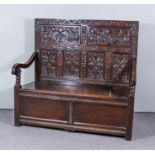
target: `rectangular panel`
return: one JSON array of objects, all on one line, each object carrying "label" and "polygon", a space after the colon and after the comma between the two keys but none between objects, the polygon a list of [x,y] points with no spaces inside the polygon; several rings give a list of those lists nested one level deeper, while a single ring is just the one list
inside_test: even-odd
[{"label": "rectangular panel", "polygon": [[80,44],[80,27],[78,26],[67,26],[63,25],[65,26],[57,25],[42,25],[41,30],[41,43],[44,44],[44,43],[47,44]]},{"label": "rectangular panel", "polygon": [[101,26],[97,26],[93,27],[91,25],[89,30],[88,37],[88,44],[92,45],[96,45],[111,46],[128,47],[130,46],[131,33],[131,29],[130,28],[116,27],[109,27]]},{"label": "rectangular panel", "polygon": [[21,96],[20,99],[21,107],[20,111],[21,115],[26,116],[39,118],[46,119],[56,120],[67,121],[68,111],[66,102],[57,101],[53,101],[53,100],[33,97],[29,97]]},{"label": "rectangular panel", "polygon": [[41,69],[41,76],[43,77],[54,78],[56,77],[57,69],[57,51],[47,50],[42,50],[40,53]]},{"label": "rectangular panel", "polygon": [[123,127],[127,124],[125,124],[126,116],[126,111],[125,107],[118,106],[114,106],[97,104],[78,103],[74,105],[74,122],[87,124],[93,124],[113,126]]},{"label": "rectangular panel", "polygon": [[105,78],[105,56],[104,52],[88,52],[87,57],[88,57],[87,60],[87,79],[92,80],[104,80]]},{"label": "rectangular panel", "polygon": [[63,76],[64,78],[75,79],[79,79],[80,77],[80,52],[78,51],[64,51],[64,59],[63,72]]},{"label": "rectangular panel", "polygon": [[129,69],[131,58],[128,54],[118,54],[114,53],[116,54],[113,53],[112,60],[112,82],[123,83],[129,83]]}]

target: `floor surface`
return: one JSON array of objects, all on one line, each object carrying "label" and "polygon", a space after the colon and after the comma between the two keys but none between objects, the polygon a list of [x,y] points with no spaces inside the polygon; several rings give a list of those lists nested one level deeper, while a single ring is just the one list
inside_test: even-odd
[{"label": "floor surface", "polygon": [[119,149],[123,150],[130,149],[128,150],[139,149],[155,149],[155,113],[135,113],[134,118],[133,137],[132,141],[126,141],[124,138],[101,135],[83,133],[75,132],[71,132],[60,130],[44,128],[27,126],[15,127],[13,120],[13,110],[0,110],[0,149],[7,150],[11,149],[16,150],[20,149],[21,150],[25,149],[32,150],[36,149],[39,150],[62,150],[66,149],[71,150],[76,150],[74,149],[81,150],[110,150]]}]

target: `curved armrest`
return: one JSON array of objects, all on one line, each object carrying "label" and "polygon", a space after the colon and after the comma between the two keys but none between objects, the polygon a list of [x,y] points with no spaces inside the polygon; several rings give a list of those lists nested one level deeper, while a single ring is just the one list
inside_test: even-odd
[{"label": "curved armrest", "polygon": [[23,64],[17,63],[13,65],[12,70],[12,74],[17,76],[19,72],[20,69],[23,68],[28,68],[33,62],[36,58],[37,54],[37,52],[34,52],[28,60],[28,61]]},{"label": "curved armrest", "polygon": [[12,74],[15,75],[16,75],[16,80],[15,87],[19,87],[18,88],[22,86],[20,85],[21,79],[21,68],[27,68],[33,63],[37,56],[37,52],[34,52],[31,56],[26,63],[22,64],[18,63],[14,65],[13,64],[12,70]]}]

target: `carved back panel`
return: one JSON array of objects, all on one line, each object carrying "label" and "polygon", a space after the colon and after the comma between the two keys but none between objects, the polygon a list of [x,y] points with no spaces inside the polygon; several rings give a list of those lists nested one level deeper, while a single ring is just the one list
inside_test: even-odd
[{"label": "carved back panel", "polygon": [[60,80],[76,80],[76,82],[92,83],[113,84],[127,85],[135,82],[136,68],[137,47],[138,33],[138,21],[119,21],[97,20],[68,20],[46,19],[35,19],[35,38],[36,43],[35,48],[38,53],[37,70],[37,79]]}]

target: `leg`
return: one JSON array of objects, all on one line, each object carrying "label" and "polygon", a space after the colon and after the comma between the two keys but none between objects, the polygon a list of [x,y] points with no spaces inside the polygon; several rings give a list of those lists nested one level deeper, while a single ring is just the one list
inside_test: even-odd
[{"label": "leg", "polygon": [[134,104],[134,97],[129,97],[128,103],[127,114],[127,127],[126,138],[125,136],[126,140],[131,140],[132,138],[132,132],[133,118]]},{"label": "leg", "polygon": [[15,126],[20,126],[19,115],[20,113],[19,108],[20,110],[19,105],[19,88],[15,86],[14,89],[14,116]]}]

